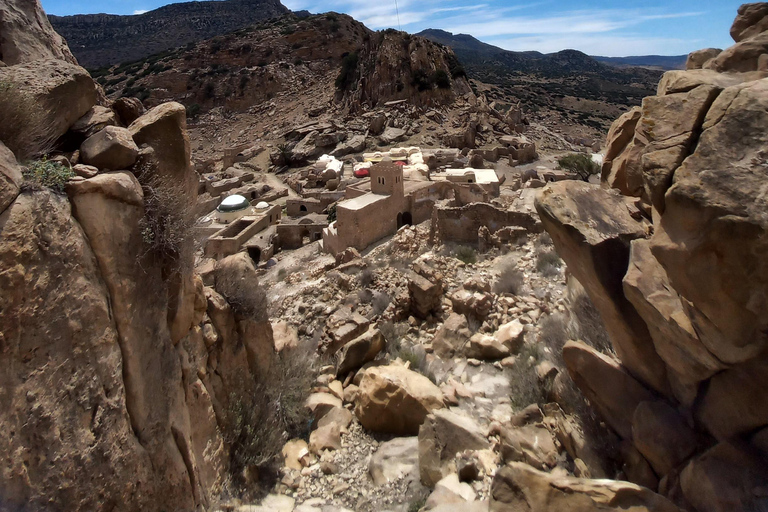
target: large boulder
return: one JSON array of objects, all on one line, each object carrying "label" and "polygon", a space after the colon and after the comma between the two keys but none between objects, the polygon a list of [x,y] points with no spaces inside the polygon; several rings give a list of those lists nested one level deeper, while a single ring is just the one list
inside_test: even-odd
[{"label": "large boulder", "polygon": [[552,511],[587,512],[623,511],[642,512],[680,512],[679,508],[665,498],[645,488],[628,482],[604,480],[594,480],[555,476],[536,470],[525,464],[512,462],[497,472],[492,483],[490,511],[496,512],[524,510],[528,512],[548,512]]},{"label": "large boulder", "polygon": [[53,29],[41,5],[39,0],[6,0],[0,6],[0,59],[8,66],[39,60],[57,59],[76,65],[77,61],[68,47],[65,40]]},{"label": "large boulder", "polygon": [[502,457],[505,462],[522,462],[541,470],[548,470],[554,467],[557,461],[558,451],[551,434],[546,428],[535,425],[526,425],[502,430],[500,436]]},{"label": "large boulder", "polygon": [[18,196],[23,179],[20,167],[18,165],[14,154],[0,141],[0,215]]},{"label": "large boulder", "polygon": [[625,174],[625,167],[618,164],[614,165],[614,161],[625,151],[633,140],[636,126],[641,116],[641,109],[636,107],[619,117],[611,126],[606,141],[606,147],[603,161],[602,174],[601,180],[609,184],[610,187],[619,188],[624,194],[630,194],[634,191],[629,190],[626,185],[627,181]]},{"label": "large boulder", "polygon": [[633,443],[638,450],[650,463],[657,475],[663,476],[668,474],[693,454],[697,447],[697,436],[676,410],[664,402],[641,402],[635,410],[632,420],[632,435]]},{"label": "large boulder", "polygon": [[37,60],[23,64],[0,68],[0,83],[5,84],[2,93],[9,97],[3,99],[6,123],[0,127],[0,139],[19,156],[25,156],[36,151],[23,146],[31,144],[40,146],[39,150],[45,150],[47,145],[51,145],[97,103],[97,86],[86,70],[76,65],[60,60]]},{"label": "large boulder", "polygon": [[730,30],[730,34],[735,42],[740,42],[748,38],[752,37],[768,30],[768,4],[763,2],[757,3],[744,4],[739,7],[737,16],[734,21]]},{"label": "large boulder", "polygon": [[635,410],[641,402],[652,401],[656,398],[651,392],[625,371],[619,363],[581,342],[567,341],[563,349],[563,357],[570,376],[601,415],[608,425],[624,439],[632,439],[632,423]]},{"label": "large boulder", "polygon": [[362,425],[369,430],[400,435],[416,435],[428,414],[432,411],[443,407],[443,396],[438,387],[430,381],[427,377],[398,365],[371,367],[365,373],[360,383],[355,405],[355,414]]},{"label": "large boulder", "polygon": [[449,316],[436,332],[432,342],[432,347],[436,355],[447,360],[457,354],[463,354],[466,346],[472,334],[468,327],[468,322],[464,315],[452,312]]},{"label": "large boulder", "polygon": [[600,312],[616,352],[625,367],[636,377],[653,389],[666,394],[669,388],[664,363],[655,351],[650,333],[644,321],[623,293],[622,280],[628,268],[630,241],[646,237],[646,227],[632,218],[622,197],[599,186],[577,181],[551,183],[537,196],[535,204],[545,228],[553,239],[557,252],[567,264],[568,268],[583,286]]},{"label": "large boulder", "polygon": [[136,161],[139,150],[130,133],[127,129],[114,126],[108,126],[85,140],[80,148],[82,161],[87,165],[91,165],[100,169],[119,170],[130,168]]},{"label": "large boulder", "polygon": [[741,41],[730,47],[725,49],[716,57],[707,63],[708,67],[719,72],[736,72],[740,73],[758,71],[766,71],[766,64],[768,64],[765,55],[768,54],[768,33],[764,32]]},{"label": "large boulder", "polygon": [[397,480],[404,476],[416,473],[419,462],[419,440],[416,436],[397,438],[381,443],[371,457],[368,466],[369,473],[374,482],[378,486],[384,485],[389,482]]},{"label": "large boulder", "polygon": [[456,472],[455,456],[459,453],[468,450],[483,450],[490,446],[482,429],[472,418],[449,410],[437,410],[427,416],[419,431],[418,441],[419,470],[421,482],[428,487],[432,487],[444,477]]},{"label": "large boulder", "polygon": [[358,369],[368,362],[373,360],[386,345],[386,341],[380,331],[374,327],[370,327],[364,334],[345,344],[339,351],[337,356],[338,360],[336,374],[341,378],[350,372]]},{"label": "large boulder", "polygon": [[718,56],[722,51],[722,49],[716,48],[707,48],[691,52],[688,56],[686,62],[686,70],[702,69],[707,63]]},{"label": "large boulder", "polygon": [[73,124],[70,129],[70,133],[76,141],[80,143],[100,131],[109,126],[115,126],[119,125],[116,114],[112,109],[99,105],[95,105],[82,117]]}]

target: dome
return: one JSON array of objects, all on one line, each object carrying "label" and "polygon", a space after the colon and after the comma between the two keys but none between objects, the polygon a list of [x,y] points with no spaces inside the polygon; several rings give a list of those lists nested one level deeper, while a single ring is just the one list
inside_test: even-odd
[{"label": "dome", "polygon": [[220,204],[217,208],[217,212],[232,212],[247,209],[250,205],[249,201],[245,197],[241,195],[232,195],[225,198]]},{"label": "dome", "polygon": [[266,202],[262,201],[258,203],[257,203],[255,207],[258,209],[265,209],[269,207],[269,204]]}]

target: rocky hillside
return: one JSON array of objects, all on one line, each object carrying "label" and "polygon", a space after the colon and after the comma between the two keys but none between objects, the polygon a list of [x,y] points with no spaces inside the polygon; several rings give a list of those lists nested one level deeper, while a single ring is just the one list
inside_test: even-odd
[{"label": "rocky hillside", "polygon": [[614,57],[592,56],[597,61],[610,65],[620,67],[642,67],[655,68],[665,70],[685,69],[687,59],[687,55],[672,56],[652,55],[644,56]]},{"label": "rocky hillside", "polygon": [[119,15],[97,14],[66,16],[49,16],[50,22],[56,31],[64,37],[81,65],[93,69],[123,62],[134,61],[178,46],[224,34],[289,12],[278,0],[226,0],[222,1],[202,1],[173,3],[139,15]]},{"label": "rocky hillside", "polygon": [[466,78],[452,67],[455,58],[450,50],[438,47],[425,39],[395,31],[373,32],[349,16],[330,13],[302,18],[290,14],[265,23],[157,55],[145,60],[113,67],[95,75],[110,97],[136,96],[148,105],[170,100],[183,102],[193,113],[223,106],[227,111],[244,112],[284,92],[299,96],[316,96],[320,105],[335,99],[355,109],[364,104],[371,106],[394,100],[406,99],[415,105],[427,106],[447,103],[470,91]]},{"label": "rocky hillside", "polygon": [[562,353],[570,374],[608,423],[631,448],[636,471],[650,471],[660,491],[688,511],[757,510],[766,506],[768,417],[766,413],[768,305],[765,295],[768,279],[763,253],[768,239],[764,185],[766,179],[765,128],[768,123],[768,89],[764,62],[768,53],[768,3],[743,5],[730,32],[737,44],[723,51],[707,49],[690,54],[686,71],[666,72],[656,93],[616,121],[609,132],[601,186],[568,181],[548,186],[539,196],[536,207],[560,254],[596,304],[609,331],[618,360],[608,359],[578,342],[569,342]]}]

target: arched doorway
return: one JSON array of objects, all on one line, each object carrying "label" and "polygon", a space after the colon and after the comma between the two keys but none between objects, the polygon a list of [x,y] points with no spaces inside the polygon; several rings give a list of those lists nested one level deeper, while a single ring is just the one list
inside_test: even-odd
[{"label": "arched doorway", "polygon": [[403,213],[398,213],[396,219],[397,229],[400,229],[403,225]]},{"label": "arched doorway", "polygon": [[403,225],[412,225],[413,221],[412,220],[412,214],[409,212],[404,212],[402,215],[402,219]]},{"label": "arched doorway", "polygon": [[307,208],[306,206],[302,204],[299,209],[302,212],[307,212]]}]

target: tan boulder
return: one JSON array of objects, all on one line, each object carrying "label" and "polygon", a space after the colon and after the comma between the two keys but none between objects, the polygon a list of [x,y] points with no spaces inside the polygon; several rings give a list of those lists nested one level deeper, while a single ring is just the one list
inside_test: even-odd
[{"label": "tan boulder", "polygon": [[678,413],[664,402],[641,402],[635,410],[632,421],[632,442],[638,450],[650,463],[657,475],[662,476],[667,475],[693,454],[697,447],[697,436]]},{"label": "tan boulder", "polygon": [[[30,107],[25,113],[16,114],[24,116],[16,123],[23,123],[23,127],[16,125],[13,130],[18,131],[24,127],[44,131],[43,135],[31,132],[28,137],[38,137],[41,143],[51,143],[66,133],[69,128],[98,102],[96,85],[86,70],[76,65],[60,60],[36,60],[22,64],[0,68],[0,81],[13,89],[13,93],[17,98],[27,97]],[[3,142],[10,144],[9,139],[17,134],[0,127]],[[9,147],[16,152],[25,148]]]},{"label": "tan boulder", "polygon": [[146,110],[141,102],[138,98],[130,97],[122,97],[115,100],[112,104],[112,108],[117,114],[124,125],[128,126],[144,114]]},{"label": "tan boulder", "polygon": [[563,357],[570,376],[600,414],[609,426],[625,439],[632,439],[632,421],[635,410],[641,402],[652,401],[656,398],[651,392],[626,372],[619,363],[581,342],[567,341],[563,349]]},{"label": "tan boulder", "polygon": [[0,215],[15,200],[19,193],[23,178],[20,167],[18,165],[14,154],[0,141]]},{"label": "tan boulder", "polygon": [[482,429],[472,418],[449,410],[437,410],[427,416],[419,431],[418,439],[419,469],[421,482],[428,487],[434,487],[439,480],[457,471],[455,460],[457,454],[466,450],[482,450],[490,446]]},{"label": "tan boulder", "polygon": [[641,239],[632,242],[629,268],[623,280],[624,295],[635,307],[648,326],[656,351],[675,375],[670,375],[670,379],[676,378],[684,389],[678,390],[673,381],[673,389],[678,400],[689,406],[693,403],[699,383],[726,367],[701,342],[679,296],[671,286],[665,270],[652,255],[649,240]]},{"label": "tan boulder", "polygon": [[368,331],[344,345],[338,352],[338,359],[336,375],[342,378],[351,371],[357,370],[366,363],[373,360],[385,347],[386,341],[380,331],[374,327],[369,327]]},{"label": "tan boulder", "polygon": [[315,422],[319,421],[323,417],[327,414],[334,408],[343,408],[343,404],[340,399],[329,393],[319,392],[321,393],[312,393],[307,400],[306,405],[313,417]]},{"label": "tan boulder", "polygon": [[686,62],[686,70],[691,70],[702,69],[705,64],[719,55],[722,51],[722,49],[714,48],[707,48],[691,52],[688,56]]},{"label": "tan boulder", "polygon": [[713,355],[725,363],[737,363],[753,357],[764,349],[768,340],[768,298],[764,292],[768,284],[768,271],[761,251],[755,248],[763,246],[768,226],[764,213],[767,204],[760,191],[766,177],[765,167],[759,164],[768,136],[758,127],[768,123],[768,82],[758,81],[726,88],[714,103],[706,117],[696,150],[675,173],[674,183],[665,196],[666,209],[651,241],[651,252],[666,270],[671,284],[681,297],[700,340]]},{"label": "tan boulder", "polygon": [[730,34],[734,41],[739,42],[759,34],[768,30],[768,4],[762,2],[758,3],[753,3],[743,4],[738,8],[737,15],[730,29]]},{"label": "tan boulder", "polygon": [[758,510],[765,504],[768,481],[768,465],[765,460],[758,457],[752,450],[732,444],[720,443],[693,460],[680,474],[680,483],[684,496],[698,512],[746,512]]},{"label": "tan boulder", "polygon": [[309,454],[309,448],[307,442],[301,439],[293,439],[287,442],[286,442],[281,451],[284,461],[284,466],[290,469],[297,470],[301,470],[305,465],[301,462]]},{"label": "tan boulder", "polygon": [[39,0],[6,0],[0,6],[0,32],[3,36],[0,42],[0,53],[1,59],[7,66],[11,66],[38,60],[58,59],[76,65],[77,61],[68,47],[66,42],[52,27],[43,9]]},{"label": "tan boulder", "polygon": [[397,438],[381,443],[371,457],[368,467],[369,473],[375,484],[379,486],[416,472],[419,461],[419,440],[416,436]]},{"label": "tan boulder", "polygon": [[276,352],[280,352],[285,349],[292,349],[297,347],[299,342],[297,330],[291,326],[287,321],[279,320],[272,323],[272,328],[274,340],[274,349]]},{"label": "tan boulder", "polygon": [[93,166],[86,165],[82,164],[77,164],[72,167],[73,172],[77,175],[86,179],[91,178],[95,176],[99,173],[99,169]]},{"label": "tan boulder", "polygon": [[432,342],[432,346],[435,354],[442,358],[447,359],[453,357],[457,354],[463,354],[465,346],[468,342],[472,334],[468,327],[467,319],[464,315],[452,312],[436,332]]},{"label": "tan boulder", "polygon": [[524,326],[516,319],[500,326],[494,336],[498,342],[504,346],[509,348],[510,353],[517,354],[523,346],[525,339],[525,333]]},{"label": "tan boulder", "polygon": [[470,339],[465,352],[466,357],[484,360],[499,360],[509,356],[511,353],[510,348],[501,343],[493,336],[481,333],[476,333]]},{"label": "tan boulder", "polygon": [[114,126],[107,126],[85,140],[80,148],[83,163],[94,166],[100,169],[120,170],[130,168],[135,163],[138,156],[138,149],[130,133],[127,129]]},{"label": "tan boulder", "polygon": [[88,112],[74,123],[69,131],[78,136],[81,140],[85,140],[108,126],[116,126],[119,124],[115,113],[113,110],[100,105],[94,105]]},{"label": "tan boulder", "polygon": [[439,311],[442,303],[443,291],[442,281],[438,280],[432,281],[414,272],[408,272],[408,287],[411,311],[414,315],[420,318],[426,318],[431,314]]},{"label": "tan boulder", "polygon": [[519,427],[503,429],[500,436],[502,459],[506,462],[523,462],[535,468],[542,470],[548,470],[556,466],[558,451],[551,434],[546,428],[534,425],[526,425]]},{"label": "tan boulder", "polygon": [[398,365],[371,367],[365,373],[360,384],[356,399],[355,414],[362,425],[369,430],[402,435],[415,435],[428,414],[432,411],[443,407],[443,397],[438,387],[422,375]]},{"label": "tan boulder", "polygon": [[353,418],[352,414],[348,409],[341,407],[333,407],[321,417],[317,423],[318,428],[319,428],[332,424],[338,425],[340,432],[346,432]]},{"label": "tan boulder", "polygon": [[329,424],[319,427],[310,434],[309,446],[310,452],[320,455],[323,450],[337,450],[341,448],[340,428],[338,424]]},{"label": "tan boulder", "polygon": [[764,55],[768,54],[768,33],[764,32],[741,41],[728,48],[725,49],[706,65],[712,69],[719,72],[738,72],[767,71],[766,63]]},{"label": "tan boulder", "polygon": [[492,484],[490,511],[497,512],[519,510],[534,512],[564,511],[577,512],[629,511],[636,512],[680,512],[680,509],[665,498],[647,489],[628,482],[605,480],[593,480],[555,476],[536,470],[525,464],[513,462],[504,467],[497,472]]},{"label": "tan boulder", "polygon": [[666,367],[654,350],[651,336],[644,321],[624,295],[621,283],[629,262],[629,245],[631,240],[646,237],[645,227],[631,217],[624,201],[620,196],[596,185],[575,181],[563,181],[549,184],[536,198],[535,204],[545,228],[553,239],[557,252],[567,264],[568,268],[583,286],[600,313],[617,354],[626,368],[634,375],[653,389],[667,394],[669,387],[666,376]]},{"label": "tan boulder", "polygon": [[729,73],[725,74],[709,69],[698,69],[696,70],[677,70],[669,71],[664,74],[659,82],[657,89],[657,95],[660,96],[671,94],[688,92],[701,85],[710,85],[720,89],[724,89],[732,86],[762,78],[763,75],[756,73]]},{"label": "tan boulder", "polygon": [[635,107],[622,115],[614,121],[610,128],[606,139],[604,159],[604,162],[612,162],[615,158],[621,154],[634,137],[635,129],[641,116],[641,111],[640,107]]}]

